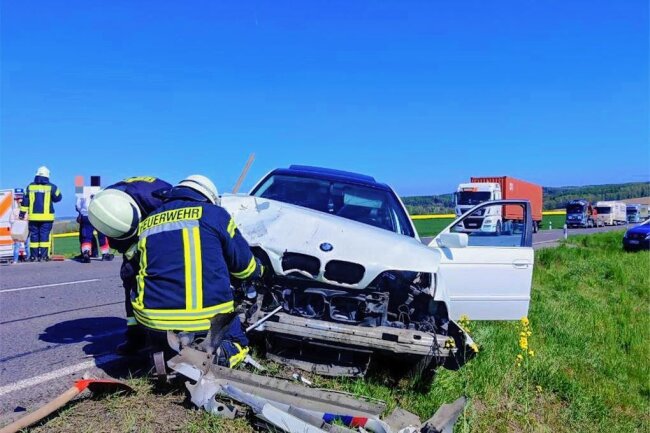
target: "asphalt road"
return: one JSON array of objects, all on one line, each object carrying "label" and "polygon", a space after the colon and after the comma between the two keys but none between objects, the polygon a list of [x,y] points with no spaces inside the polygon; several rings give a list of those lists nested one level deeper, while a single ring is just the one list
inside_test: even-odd
[{"label": "asphalt road", "polygon": [[[23,414],[25,409],[30,411],[64,390],[87,371],[97,375],[108,374],[114,377],[123,377],[129,373],[129,365],[114,353],[115,346],[121,342],[125,325],[123,305],[123,291],[119,277],[120,258],[112,262],[93,261],[90,265],[72,261],[7,265],[0,266],[0,426]],[[555,245],[563,236],[562,230],[541,231],[534,236],[534,248]],[[625,227],[608,227],[596,229],[569,230],[570,235],[625,229]]]},{"label": "asphalt road", "polygon": [[120,259],[112,262],[94,261],[90,264],[81,264],[73,261],[6,265],[0,267],[0,425],[4,425],[8,420],[22,414],[16,407],[22,407],[31,410],[68,387],[85,372],[90,370],[95,374],[109,373],[119,376],[126,372],[124,362],[113,353],[114,348],[121,340],[125,324],[123,306],[123,291],[119,277]]}]

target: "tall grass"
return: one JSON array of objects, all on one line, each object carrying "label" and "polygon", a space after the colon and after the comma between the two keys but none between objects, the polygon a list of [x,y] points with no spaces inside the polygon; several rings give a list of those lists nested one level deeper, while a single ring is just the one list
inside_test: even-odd
[{"label": "tall grass", "polygon": [[646,252],[631,254],[621,250],[621,232],[574,237],[560,247],[537,251],[532,298],[529,318],[532,335],[528,336],[526,352],[533,351],[518,366],[517,355],[521,354],[520,341],[521,324],[508,322],[472,322],[473,337],[480,345],[479,355],[458,371],[439,370],[430,392],[422,394],[410,389],[406,383],[396,387],[387,377],[377,376],[362,380],[336,381],[336,385],[346,390],[388,400],[427,418],[442,404],[463,395],[470,397],[470,406],[456,428],[457,432],[634,432],[646,431],[650,425],[650,318],[649,314],[650,276],[650,254]]}]

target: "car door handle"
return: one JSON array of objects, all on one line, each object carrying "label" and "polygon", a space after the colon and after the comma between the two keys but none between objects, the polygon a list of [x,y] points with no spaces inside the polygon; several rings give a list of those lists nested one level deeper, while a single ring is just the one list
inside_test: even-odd
[{"label": "car door handle", "polygon": [[529,267],[530,263],[526,260],[516,260],[512,262],[513,267],[519,269],[525,269]]}]

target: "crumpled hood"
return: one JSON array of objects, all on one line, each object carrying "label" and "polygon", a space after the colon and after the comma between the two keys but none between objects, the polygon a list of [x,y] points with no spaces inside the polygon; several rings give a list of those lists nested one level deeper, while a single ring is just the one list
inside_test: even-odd
[{"label": "crumpled hood", "polygon": [[[319,258],[321,264],[320,273],[316,279],[320,281],[345,287],[364,288],[380,273],[387,270],[398,270],[435,273],[440,260],[440,252],[427,247],[415,239],[361,223],[294,205],[257,197],[224,195],[221,200],[221,204],[233,217],[240,231],[251,246],[258,246],[264,249],[269,256],[276,274],[283,275],[281,260],[285,252],[304,254]],[[326,263],[333,259],[356,263],[365,267],[366,271],[360,283],[352,285],[335,283],[324,278],[323,274]],[[328,252],[320,250],[323,243],[332,245],[332,250]]]}]

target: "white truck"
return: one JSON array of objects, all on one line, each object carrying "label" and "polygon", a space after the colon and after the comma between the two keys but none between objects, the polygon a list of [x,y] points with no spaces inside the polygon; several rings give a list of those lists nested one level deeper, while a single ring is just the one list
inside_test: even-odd
[{"label": "white truck", "polygon": [[597,226],[603,226],[607,225],[611,226],[623,224],[627,223],[626,205],[624,202],[616,201],[600,201],[596,203],[597,219]]},{"label": "white truck", "polygon": [[[507,176],[494,176],[490,177],[471,177],[469,183],[460,183],[455,194],[456,215],[460,217],[475,206],[486,201],[503,200],[528,200],[531,206],[533,225],[533,231],[537,233],[542,221],[543,191],[541,186]],[[499,234],[503,231],[508,232],[512,230],[512,223],[523,223],[523,216],[520,206],[495,206],[485,209],[483,213],[475,213],[464,221],[464,232],[483,232]]]}]

